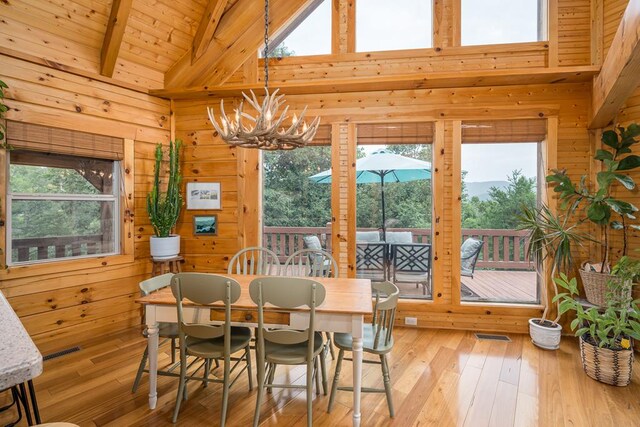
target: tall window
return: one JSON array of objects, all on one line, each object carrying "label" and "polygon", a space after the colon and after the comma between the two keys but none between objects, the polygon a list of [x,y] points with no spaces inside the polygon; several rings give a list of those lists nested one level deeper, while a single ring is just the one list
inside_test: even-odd
[{"label": "tall window", "polygon": [[546,39],[544,22],[546,18],[545,8],[547,0],[462,0],[461,21],[461,37],[462,45],[478,45],[512,43],[537,41]]},{"label": "tall window", "polygon": [[527,233],[518,229],[518,218],[524,206],[535,208],[538,202],[540,143],[546,137],[546,122],[542,120],[510,120],[512,121],[463,122],[462,127],[462,239],[460,246],[461,267],[460,276],[462,301],[474,302],[539,303],[539,289],[536,274],[526,255]]},{"label": "tall window", "polygon": [[361,52],[425,48],[432,47],[432,0],[401,0],[397,1],[381,0],[358,0],[356,7],[356,51]]},{"label": "tall window", "polygon": [[269,44],[274,48],[268,55],[272,57],[279,57],[313,55],[331,54],[331,27],[332,23],[331,16],[331,0],[317,0],[283,31],[279,36],[274,38]]},{"label": "tall window", "polygon": [[9,152],[9,173],[7,205],[8,217],[8,263],[18,264],[113,254],[119,253],[119,184],[118,163],[113,161],[66,155],[49,154],[18,149]]}]

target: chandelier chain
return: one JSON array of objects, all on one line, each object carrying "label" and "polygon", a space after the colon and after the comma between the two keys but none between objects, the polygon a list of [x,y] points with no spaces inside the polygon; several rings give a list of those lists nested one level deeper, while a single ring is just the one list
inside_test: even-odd
[{"label": "chandelier chain", "polygon": [[263,53],[264,61],[264,85],[266,90],[268,90],[269,68],[268,70],[269,56],[269,11],[269,0],[265,0],[265,17],[264,22],[265,20],[264,30],[265,28],[264,35],[264,49]]}]

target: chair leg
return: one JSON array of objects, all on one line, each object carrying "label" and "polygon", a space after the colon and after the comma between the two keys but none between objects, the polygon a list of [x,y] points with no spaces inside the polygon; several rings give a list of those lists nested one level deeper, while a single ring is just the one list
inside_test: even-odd
[{"label": "chair leg", "polygon": [[387,361],[386,355],[382,354],[384,355],[380,355],[381,363],[382,367],[383,379],[386,395],[390,416],[392,419],[394,416],[394,411],[392,399],[392,395],[390,381],[389,369]]},{"label": "chair leg", "polygon": [[176,340],[177,339],[173,338],[171,340],[171,363],[172,365],[175,364],[175,360],[176,350],[177,349],[176,344]]},{"label": "chair leg", "polygon": [[143,353],[141,361],[135,378],[132,389],[132,393],[136,392],[140,382],[146,363],[148,356],[148,347],[145,347],[144,353]]},{"label": "chair leg", "polygon": [[203,388],[206,388],[208,385],[208,381],[205,381],[208,379],[210,371],[211,363],[211,359],[205,359],[204,366],[204,373]]},{"label": "chair leg", "polygon": [[247,366],[248,381],[249,391],[252,391],[253,389],[252,366],[250,350],[250,346],[248,345],[245,352],[245,355]]},{"label": "chair leg", "polygon": [[322,380],[322,386],[323,394],[325,397],[328,393],[327,392],[327,384],[326,365],[326,361],[325,356],[322,352],[319,357],[320,357],[320,361]]},{"label": "chair leg", "polygon": [[427,287],[427,286],[426,282],[422,282],[423,294],[424,295],[426,295]]},{"label": "chair leg", "polygon": [[339,352],[334,375],[330,396],[327,412],[331,412],[332,408],[335,398],[335,394],[337,390],[339,377],[341,372],[341,365],[343,360],[344,354],[344,350],[340,349]]},{"label": "chair leg", "polygon": [[258,387],[256,399],[256,406],[255,410],[253,423],[253,427],[258,427],[262,402],[264,395],[265,371],[264,363],[260,363],[260,360],[257,360],[257,373]]},{"label": "chair leg", "polygon": [[332,360],[335,360],[335,356],[334,349],[332,343],[332,336],[330,332],[326,332],[327,345],[331,355]]},{"label": "chair leg", "polygon": [[228,401],[230,384],[230,360],[225,356],[224,368],[223,391],[222,401],[221,416],[221,421],[220,426],[223,427],[225,426],[228,405]]},{"label": "chair leg", "polygon": [[307,427],[312,427],[313,425],[312,402],[313,404],[313,368],[314,362],[317,363],[317,361],[311,361],[307,361],[306,386],[307,412]]},{"label": "chair leg", "polygon": [[272,393],[272,389],[269,385],[273,383],[275,375],[276,368],[277,364],[269,364],[269,368],[267,372],[268,373],[266,382],[267,386],[267,393],[271,394]]},{"label": "chair leg", "polygon": [[324,352],[322,352],[317,356],[314,361],[313,367],[313,376],[315,380],[316,395],[320,395],[321,391],[321,380],[319,374],[319,360],[322,356]]},{"label": "chair leg", "polygon": [[174,410],[173,419],[173,423],[176,423],[178,416],[182,400],[185,394],[186,380],[186,356],[182,358],[182,351],[181,353],[180,378],[179,385],[176,398],[176,402]]}]

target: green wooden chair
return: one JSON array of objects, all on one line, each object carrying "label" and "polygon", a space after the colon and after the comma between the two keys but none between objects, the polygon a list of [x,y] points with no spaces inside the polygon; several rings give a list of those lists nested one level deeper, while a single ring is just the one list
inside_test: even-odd
[{"label": "green wooden chair", "polygon": [[[171,344],[171,365],[165,370],[157,370],[158,375],[179,377],[177,373],[173,372],[177,366],[175,362],[175,353],[177,349],[176,342],[179,336],[177,323],[160,322],[158,325],[159,329],[159,336],[162,340],[159,345],[160,347],[170,340]],[[142,297],[170,285],[174,273],[167,273],[162,275],[150,278],[139,283]],[[148,357],[148,347],[145,347],[133,385],[132,389],[132,393],[136,392],[141,380],[143,373],[148,373],[148,369],[145,369]],[[147,339],[148,336],[146,328],[142,335]]]},{"label": "green wooden chair", "polygon": [[[321,249],[313,249],[309,248],[296,251],[286,260],[282,271],[284,275],[296,277],[330,277],[339,278],[338,264],[330,253]],[[335,356],[330,332],[326,332],[326,348],[330,353],[333,360]]]},{"label": "green wooden chair", "polygon": [[[247,370],[250,391],[252,389],[251,360],[249,346],[252,332],[247,327],[231,327],[231,305],[240,298],[241,288],[238,282],[225,276],[201,273],[178,273],[172,277],[172,290],[176,296],[180,345],[180,380],[173,417],[173,423],[177,421],[182,400],[186,398],[186,384],[188,380],[198,380],[204,383],[213,382],[222,383],[223,387],[220,426],[225,425],[230,388],[245,370]],[[225,324],[201,323],[190,323],[184,318],[183,299],[187,299],[198,305],[208,305],[220,301],[224,303],[225,315]],[[198,377],[187,373],[187,355],[205,359],[204,376]],[[208,378],[212,360],[220,360],[224,362],[224,376],[222,380]],[[230,374],[239,367],[242,361],[246,363],[232,380]],[[232,357],[231,354],[242,352],[241,357]],[[231,361],[235,362],[231,367]]]},{"label": "green wooden chair", "polygon": [[[384,384],[384,389],[367,388],[361,387],[361,392],[385,392],[390,415],[393,419],[394,415],[388,363],[386,356],[392,350],[394,341],[392,334],[395,321],[395,314],[400,291],[397,286],[390,282],[371,283],[375,294],[374,312],[371,324],[366,324],[364,328],[363,345],[363,352],[378,355],[381,361],[363,360],[364,363],[374,363],[381,364]],[[334,342],[339,351],[327,412],[331,412],[337,390],[353,391],[353,387],[344,387],[338,386],[342,363],[345,351],[353,351],[352,344],[353,339],[350,333],[334,333]]]},{"label": "green wooden chair", "polygon": [[[305,388],[307,400],[307,425],[312,427],[312,409],[313,377],[317,376],[318,358],[320,362],[326,391],[325,361],[322,356],[324,345],[321,333],[315,331],[315,308],[324,302],[326,293],[323,285],[310,279],[287,277],[265,277],[254,279],[250,284],[250,297],[258,306],[258,328],[256,350],[258,377],[258,391],[253,426],[258,426],[265,389],[278,388]],[[305,306],[309,307],[309,326],[306,330],[274,329],[266,328],[264,321],[264,304],[269,304],[275,308],[291,309]],[[273,384],[276,365],[307,365],[306,385],[280,384]]]},{"label": "green wooden chair", "polygon": [[276,253],[266,248],[260,247],[249,247],[239,251],[234,255],[229,263],[227,271],[228,274],[251,275],[259,275],[276,276],[280,274],[280,266],[279,259]]}]

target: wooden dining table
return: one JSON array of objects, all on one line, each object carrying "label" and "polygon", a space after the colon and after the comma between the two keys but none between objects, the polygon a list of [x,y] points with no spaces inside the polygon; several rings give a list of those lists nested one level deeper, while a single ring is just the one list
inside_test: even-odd
[{"label": "wooden dining table", "polygon": [[[315,323],[318,331],[350,333],[353,337],[353,426],[359,426],[361,418],[360,408],[363,350],[363,334],[365,315],[372,315],[372,294],[370,279],[334,278],[315,278],[311,278],[324,285],[326,290],[325,302],[316,307]],[[176,301],[169,287],[137,299],[136,303],[144,304],[148,337],[149,376],[149,408],[154,409],[157,403],[158,331],[158,322],[177,322]],[[257,305],[250,299],[249,288],[250,282],[258,277],[249,275],[224,275],[237,281],[241,287],[241,296],[232,306],[232,323],[240,325],[257,326]],[[307,329],[309,322],[309,309],[304,307],[290,310],[271,309],[267,306],[265,310],[265,323],[270,327],[284,327],[296,329]],[[220,303],[205,306],[197,305],[184,301],[183,306],[185,318],[190,322],[204,322],[224,320],[224,306]]]}]

